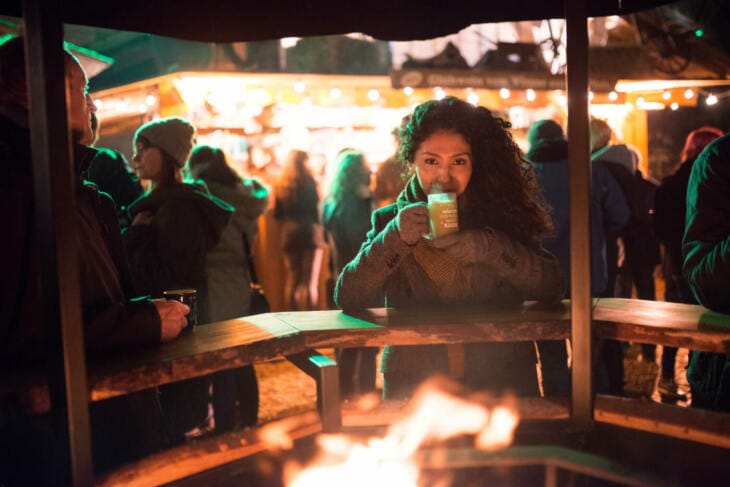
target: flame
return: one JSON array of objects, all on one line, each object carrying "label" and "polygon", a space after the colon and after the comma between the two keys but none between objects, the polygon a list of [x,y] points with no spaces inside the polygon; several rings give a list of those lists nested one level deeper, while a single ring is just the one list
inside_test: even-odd
[{"label": "flame", "polygon": [[416,487],[419,483],[420,470],[416,460],[417,453],[422,447],[465,435],[473,435],[475,448],[482,450],[492,450],[508,446],[512,441],[514,432],[519,420],[513,400],[508,398],[490,408],[493,399],[482,393],[467,395],[460,386],[442,376],[427,381],[417,389],[408,407],[409,413],[391,425],[384,436],[361,439],[345,435],[321,435],[316,439],[321,452],[313,464],[302,469],[295,465],[288,465],[286,485],[290,487],[308,487],[324,485],[339,485],[347,482],[349,487],[369,486],[390,487]]}]

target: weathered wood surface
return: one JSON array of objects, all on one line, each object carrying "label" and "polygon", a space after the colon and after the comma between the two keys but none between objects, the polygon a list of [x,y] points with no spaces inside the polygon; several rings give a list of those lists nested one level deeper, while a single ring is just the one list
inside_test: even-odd
[{"label": "weathered wood surface", "polygon": [[98,477],[95,482],[96,486],[110,487],[114,486],[135,487],[165,485],[210,469],[266,451],[281,450],[283,456],[287,447],[286,440],[292,441],[319,433],[322,429],[319,417],[314,411],[275,421],[256,428],[236,431],[221,435],[194,440],[183,445],[150,455],[141,460],[121,467],[103,476]]},{"label": "weathered wood surface", "polygon": [[730,353],[730,315],[718,313],[698,305],[630,299],[610,298],[597,299],[593,314],[595,334],[600,337],[643,343],[652,343],[719,353]]},{"label": "weathered wood surface", "polygon": [[730,414],[693,408],[686,408],[658,403],[611,396],[597,395],[594,404],[594,417],[596,421],[673,437],[725,448],[730,448]]},{"label": "weathered wood surface", "polygon": [[[340,311],[285,312],[258,315],[199,326],[195,333],[183,335],[170,343],[122,355],[110,355],[92,360],[89,365],[90,400],[99,400],[159,385],[317,348],[446,343],[450,344],[480,341],[518,341],[538,339],[562,339],[569,336],[570,324],[569,302],[549,307],[528,303],[519,310],[454,309],[420,310],[368,309],[351,316]],[[730,316],[712,312],[700,306],[671,303],[612,298],[596,300],[594,308],[595,332],[599,337],[676,346],[730,354]],[[43,379],[23,379],[30,411],[47,411],[48,400],[43,398]],[[18,384],[16,380],[10,387],[17,390]]]}]

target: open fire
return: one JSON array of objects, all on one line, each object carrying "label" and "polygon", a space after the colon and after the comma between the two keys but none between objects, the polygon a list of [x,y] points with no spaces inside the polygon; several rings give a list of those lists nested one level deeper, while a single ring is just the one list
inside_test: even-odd
[{"label": "open fire", "polygon": [[[442,377],[430,379],[418,388],[408,406],[404,417],[389,426],[384,435],[363,438],[352,435],[320,435],[317,439],[319,451],[315,459],[305,467],[293,462],[287,464],[284,475],[286,485],[290,487],[308,487],[326,485],[373,486],[384,487],[391,486],[406,487],[418,487],[422,472],[418,459],[420,450],[427,447],[434,447],[451,439],[460,438],[469,438],[474,448],[485,451],[500,449],[510,445],[519,420],[514,400],[507,397],[498,401],[484,393],[467,393],[458,385]],[[286,448],[291,444],[279,435],[270,434],[269,441],[281,448]],[[371,400],[369,407],[373,410],[375,405]]]}]

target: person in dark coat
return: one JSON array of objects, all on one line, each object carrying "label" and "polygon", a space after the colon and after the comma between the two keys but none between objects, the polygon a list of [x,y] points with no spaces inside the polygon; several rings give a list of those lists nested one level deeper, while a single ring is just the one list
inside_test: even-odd
[{"label": "person in dark coat", "polygon": [[[688,185],[687,196],[686,226],[683,241],[683,272],[696,299],[704,306],[722,313],[730,313],[730,134],[725,134],[712,142],[700,153],[692,168]],[[687,373],[687,377],[691,387],[693,407],[730,412],[730,355],[717,354],[705,352],[692,352]]]},{"label": "person in dark coat", "polygon": [[[69,91],[68,106],[68,121],[72,137],[76,204],[74,214],[77,238],[70,245],[78,254],[82,319],[86,353],[92,357],[100,357],[111,351],[132,350],[175,339],[184,325],[188,308],[180,303],[131,298],[137,296],[123,251],[114,205],[110,198],[84,182],[84,173],[97,151],[84,146],[92,139],[89,115],[96,108],[87,93],[87,78],[79,62],[70,52],[65,51],[64,62]],[[24,50],[22,38],[12,38],[0,46],[0,165],[4,174],[0,181],[0,207],[11,231],[5,236],[0,261],[3,277],[0,281],[0,368],[14,372],[27,367],[45,367],[49,352],[47,326],[58,326],[44,323],[39,283],[43,276],[36,226]],[[113,399],[90,403],[90,414],[95,470],[102,471],[124,462],[136,459],[165,445],[160,426],[159,404],[154,391],[143,391]],[[7,485],[42,485],[57,482],[52,462],[46,455],[55,448],[62,448],[52,430],[50,415],[27,417],[10,396],[2,396],[0,422],[0,483]]]},{"label": "person in dark coat", "polygon": [[[369,188],[371,175],[363,154],[353,150],[345,150],[338,154],[336,172],[329,195],[324,201],[322,222],[331,246],[334,276],[338,276],[346,264],[354,258],[364,242],[370,226],[370,220],[373,209],[373,199]],[[345,398],[355,393],[365,393],[375,390],[377,347],[361,347],[359,348],[338,349],[337,355],[340,377],[340,391]]]},{"label": "person in dark coat", "polygon": [[[696,304],[697,302],[690,290],[682,271],[682,240],[685,228],[687,190],[691,172],[696,158],[707,145],[723,133],[719,129],[712,127],[703,127],[689,132],[681,156],[681,165],[675,173],[665,179],[657,190],[655,196],[653,224],[655,232],[664,247],[664,259],[662,269],[665,282],[665,300],[671,302]],[[661,395],[669,399],[676,399],[678,391],[675,379],[675,364],[677,348],[665,346],[663,350],[660,382],[658,388]]]},{"label": "person in dark coat", "polygon": [[[508,125],[485,108],[451,97],[421,103],[399,128],[399,158],[415,167],[415,173],[395,203],[375,211],[366,241],[355,258],[346,265],[337,282],[335,300],[345,312],[371,307],[385,306],[399,308],[478,306],[492,309],[519,306],[526,299],[554,301],[563,296],[564,286],[556,258],[541,247],[539,241],[551,228],[548,214],[543,207],[529,166],[522,160],[519,149],[506,129]],[[534,344],[529,342],[467,344],[464,348],[464,383],[471,388],[513,391],[520,395],[535,396],[539,395]],[[446,345],[386,347],[383,355],[384,393],[385,398],[406,398],[419,383],[435,374],[449,372],[449,360]],[[423,238],[430,230],[427,194],[433,192],[455,193],[457,200],[458,232],[432,239]]]},{"label": "person in dark coat", "polygon": [[[570,223],[568,147],[562,128],[557,122],[550,120],[540,120],[533,123],[528,130],[527,137],[529,144],[526,158],[534,168],[538,184],[553,216],[554,234],[542,241],[545,248],[556,256],[564,277],[569,286],[565,296],[570,296]],[[604,166],[594,161],[591,165],[591,211],[590,234],[591,256],[591,295],[600,297],[606,290],[608,278],[606,255],[607,235],[619,231],[628,221],[630,214],[618,184]],[[570,395],[570,374],[567,368],[567,352],[565,343],[561,341],[539,341],[538,345],[542,367],[544,393],[550,396],[554,395],[561,396]],[[609,371],[603,371],[599,376],[597,389],[612,388],[616,390],[622,383],[622,369],[616,370],[613,364],[611,386],[607,385]],[[604,344],[602,352],[609,346],[609,353],[614,353],[612,344]]]},{"label": "person in dark coat", "polygon": [[[143,189],[138,177],[130,168],[123,154],[117,151],[106,148],[96,147],[97,151],[86,172],[86,178],[97,186],[99,190],[108,194],[114,201],[116,205],[121,228],[126,228],[129,224],[127,209],[130,204],[142,195]],[[98,139],[99,122],[96,114],[92,111],[91,118],[91,124],[94,135],[93,146],[95,146]]]},{"label": "person in dark coat", "polygon": [[316,286],[312,286],[314,253],[318,245],[317,233],[319,221],[319,199],[316,182],[307,164],[308,156],[306,152],[294,149],[288,156],[274,190],[275,196],[274,217],[282,223],[281,237],[287,272],[286,279],[286,302],[289,310],[306,310],[315,309],[317,298]]},{"label": "person in dark coat", "polygon": [[[207,289],[211,321],[219,321],[237,318],[252,314],[250,293],[251,277],[244,240],[248,242],[249,249],[253,247],[258,231],[257,219],[266,209],[269,199],[269,191],[256,178],[242,178],[230,167],[222,149],[202,145],[194,148],[187,165],[188,174],[196,181],[203,183],[211,194],[233,206],[235,211],[228,225],[224,228],[218,243],[207,255],[206,261]],[[253,365],[242,367],[213,374],[213,407],[216,433],[232,430],[237,426],[254,426],[257,421],[259,401],[258,384]]]},{"label": "person in dark coat", "polygon": [[[191,185],[182,183],[182,170],[191,152],[195,135],[195,128],[183,118],[166,118],[143,125],[136,131],[133,142],[135,150],[134,165],[141,178],[149,180],[149,192],[130,205],[131,226],[122,234],[136,283],[144,292],[156,297],[162,296],[164,291],[191,288],[197,292],[197,321],[200,325],[211,321],[211,312],[209,304],[206,268],[207,255],[216,245],[233,212],[231,206]],[[204,424],[208,415],[208,378],[200,377],[160,387],[160,398],[173,440],[178,443],[183,440],[185,434]]]}]

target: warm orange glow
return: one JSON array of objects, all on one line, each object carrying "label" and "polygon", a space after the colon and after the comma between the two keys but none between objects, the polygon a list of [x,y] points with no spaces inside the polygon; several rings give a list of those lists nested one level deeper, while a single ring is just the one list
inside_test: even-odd
[{"label": "warm orange glow", "polygon": [[484,394],[467,395],[459,386],[445,378],[435,378],[426,382],[415,392],[408,408],[409,412],[404,418],[392,424],[384,436],[360,440],[344,435],[322,435],[317,440],[322,453],[313,465],[301,470],[297,466],[289,465],[286,483],[289,487],[318,487],[322,485],[375,486],[382,487],[393,486],[403,487],[419,485],[420,472],[416,460],[418,451],[426,446],[431,446],[451,438],[469,435],[474,436],[474,447],[483,450],[494,450],[510,445],[519,420],[511,399],[489,408],[492,399]]}]

